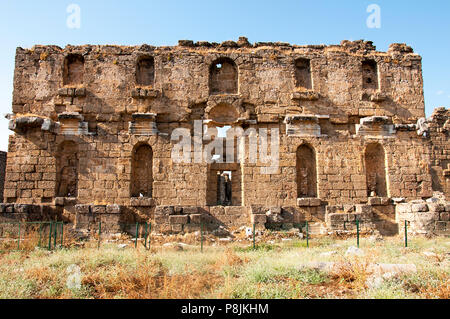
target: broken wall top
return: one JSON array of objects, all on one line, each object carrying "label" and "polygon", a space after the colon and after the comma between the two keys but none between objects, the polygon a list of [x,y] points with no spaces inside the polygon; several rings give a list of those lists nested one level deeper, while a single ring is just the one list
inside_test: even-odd
[{"label": "broken wall top", "polygon": [[[424,105],[421,57],[405,44],[392,44],[387,52],[378,52],[370,41],[344,41],[339,45],[293,45],[279,42],[275,43],[259,42],[250,44],[245,37],[236,42],[226,41],[222,43],[196,42],[181,39],[179,45],[157,47],[144,44],[139,46],[90,45],[61,47],[36,45],[31,49],[17,48],[14,82],[13,111],[17,116],[32,114],[57,120],[60,113],[69,112],[79,112],[89,121],[101,121],[116,122],[129,120],[133,113],[155,113],[157,122],[176,122],[208,117],[207,112],[217,105],[230,104],[236,111],[237,116],[264,122],[278,121],[287,115],[313,114],[330,115],[330,120],[339,123],[347,123],[350,117],[387,116],[395,123],[415,123],[417,119],[424,116]],[[237,92],[223,94],[212,94],[210,75],[212,65],[224,57],[234,62],[237,69]],[[72,53],[84,58],[82,81],[74,86],[63,82],[65,58]],[[138,85],[136,81],[137,61],[143,57],[151,57],[154,61],[154,81],[148,85]],[[296,69],[295,62],[298,58],[310,60],[311,87],[299,87],[296,83]],[[369,60],[375,62],[378,74],[377,88],[364,88],[362,63]]]}]

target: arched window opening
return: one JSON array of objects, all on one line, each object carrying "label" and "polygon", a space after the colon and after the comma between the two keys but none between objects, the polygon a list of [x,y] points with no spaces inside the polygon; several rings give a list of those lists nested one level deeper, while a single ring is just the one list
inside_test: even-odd
[{"label": "arched window opening", "polygon": [[152,197],[153,175],[153,152],[150,146],[145,144],[143,144],[135,148],[132,155],[131,185],[131,197]]},{"label": "arched window opening", "polygon": [[238,90],[238,70],[236,64],[230,59],[226,58],[222,58],[217,60],[211,65],[210,70],[210,94],[237,94]]},{"label": "arched window opening", "polygon": [[77,197],[78,175],[79,164],[78,153],[78,148],[75,142],[71,141],[67,141],[62,143],[59,148],[58,152],[57,161],[57,188],[56,192],[58,197]]},{"label": "arched window opening", "polygon": [[63,85],[79,85],[83,83],[84,71],[84,59],[82,55],[78,54],[71,54],[66,57],[64,61],[63,80]]},{"label": "arched window opening", "polygon": [[136,68],[136,83],[139,85],[145,86],[149,86],[154,84],[154,77],[155,73],[154,66],[154,59],[153,57],[145,56],[147,57],[142,57],[138,60]]},{"label": "arched window opening", "polygon": [[307,145],[303,144],[297,148],[297,162],[296,166],[297,174],[297,194],[298,198],[311,197],[317,197],[317,183],[316,162],[315,153],[313,149]]},{"label": "arched window opening", "polygon": [[386,197],[387,195],[386,173],[385,164],[385,153],[383,147],[377,143],[367,145],[365,153],[366,179],[367,183],[367,188],[368,196],[371,197],[377,196],[378,197]]}]

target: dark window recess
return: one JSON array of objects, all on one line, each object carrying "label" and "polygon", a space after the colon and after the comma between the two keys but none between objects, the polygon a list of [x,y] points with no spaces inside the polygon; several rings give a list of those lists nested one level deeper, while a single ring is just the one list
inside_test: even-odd
[{"label": "dark window recess", "polygon": [[137,147],[133,152],[132,159],[131,182],[131,197],[152,197],[153,173],[152,171],[153,167],[153,153],[151,147],[148,145],[144,144]]},{"label": "dark window recess", "polygon": [[371,89],[376,90],[379,88],[378,81],[378,70],[377,63],[373,60],[367,60],[362,62],[363,82],[363,88],[366,89]]},{"label": "dark window recess", "polygon": [[217,177],[217,205],[228,206],[232,205],[232,183],[231,179],[232,177],[231,171],[225,171],[221,172],[218,172]]},{"label": "dark window recess", "polygon": [[307,89],[312,89],[311,67],[311,63],[309,59],[300,58],[295,61],[295,72],[296,86],[299,87]]},{"label": "dark window recess", "polygon": [[214,61],[210,68],[210,94],[236,94],[238,91],[238,72],[236,64],[230,59],[225,58]]},{"label": "dark window recess", "polygon": [[365,153],[366,179],[367,185],[367,192],[369,197],[386,197],[387,195],[386,173],[385,166],[385,153],[383,148],[379,143],[368,144]]},{"label": "dark window recess", "polygon": [[83,83],[84,71],[84,59],[82,55],[76,54],[71,54],[66,57],[64,61],[63,80],[63,85],[79,85]]},{"label": "dark window recess", "polygon": [[297,150],[297,162],[296,166],[297,174],[297,198],[312,197],[317,197],[317,183],[316,164],[315,153],[313,149],[307,145],[300,145]]},{"label": "dark window recess", "polygon": [[72,141],[66,141],[61,144],[58,151],[57,158],[57,188],[56,192],[58,197],[77,197],[78,175],[78,171],[79,167],[78,162],[78,148],[76,143]]},{"label": "dark window recess", "polygon": [[139,85],[145,86],[149,86],[154,84],[154,78],[155,74],[154,65],[154,58],[152,57],[143,57],[138,60],[138,62],[136,68],[136,83]]}]

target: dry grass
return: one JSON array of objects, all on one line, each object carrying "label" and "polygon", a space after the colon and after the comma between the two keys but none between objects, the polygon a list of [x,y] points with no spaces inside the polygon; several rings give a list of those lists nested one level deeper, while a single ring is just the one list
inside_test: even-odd
[{"label": "dry grass", "polygon": [[360,291],[367,288],[366,283],[368,278],[370,274],[367,270],[368,266],[368,261],[354,260],[356,261],[342,261],[337,263],[333,270],[331,274],[331,278],[336,280],[339,283],[346,287]]},{"label": "dry grass", "polygon": [[92,292],[93,298],[113,298],[119,296],[124,298],[139,299],[159,299],[157,298],[171,299],[188,298],[188,299],[201,297],[203,293],[210,291],[220,280],[219,276],[209,273],[195,273],[182,275],[178,274],[171,275],[166,267],[163,266],[161,262],[155,261],[147,261],[140,265],[134,272],[130,272],[127,268],[122,266],[116,267],[114,275],[104,276],[100,273],[91,274],[83,278],[83,285],[87,286]]},{"label": "dry grass", "polygon": [[[86,242],[82,248],[68,233],[65,241],[67,248],[50,251],[43,249],[34,249],[33,238],[23,242],[22,251],[17,251],[13,241],[5,241],[3,245],[12,247],[0,254],[0,298],[142,298],[146,299],[169,298],[360,298],[435,298],[448,299],[450,290],[449,284],[450,270],[448,257],[449,241],[444,238],[430,240],[417,238],[412,240],[409,249],[403,249],[401,239],[395,238],[378,242],[361,241],[361,249],[365,252],[364,256],[345,256],[348,246],[354,245],[354,239],[342,240],[326,238],[314,240],[308,249],[303,240],[280,241],[273,243],[259,243],[257,250],[251,249],[251,245],[237,244],[205,246],[203,254],[197,245],[168,247],[152,242],[152,250],[146,250],[140,243],[137,250],[131,241],[126,248],[119,248],[118,243],[105,243],[97,250],[97,240]],[[368,265],[375,262],[386,263],[414,263],[419,271],[415,274],[398,276],[384,280],[378,287],[368,287],[367,283],[370,276]],[[80,268],[80,287],[75,288],[67,286],[68,270],[73,264]],[[302,267],[303,263],[320,262],[334,262],[333,271],[328,272]],[[433,251],[435,255],[422,253],[426,251]]]}]

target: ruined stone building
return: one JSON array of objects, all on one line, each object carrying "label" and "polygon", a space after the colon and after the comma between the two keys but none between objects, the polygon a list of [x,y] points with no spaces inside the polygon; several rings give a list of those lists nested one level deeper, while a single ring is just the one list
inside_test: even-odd
[{"label": "ruined stone building", "polygon": [[[155,47],[150,45],[132,46],[93,45],[60,47],[54,46],[35,46],[31,49],[17,48],[12,113],[8,115],[13,133],[10,137],[1,218],[26,220],[61,219],[80,227],[102,221],[106,228],[115,231],[124,223],[151,221],[156,232],[186,232],[198,230],[202,222],[211,229],[220,225],[228,227],[255,224],[259,227],[290,227],[308,220],[318,233],[351,227],[356,219],[383,233],[396,233],[403,219],[415,224],[418,231],[441,233],[450,229],[448,199],[450,187],[449,109],[438,108],[429,120],[425,118],[421,57],[405,44],[392,44],[387,52],[378,52],[371,42],[345,40],[339,45],[293,45],[285,43],[249,43],[246,38],[218,43],[182,41],[176,46]],[[224,150],[232,149],[237,158],[225,160],[225,151],[214,154],[215,160],[205,161],[199,148],[191,147],[187,162],[173,161],[173,147],[179,142],[172,134],[180,127],[195,137],[196,123],[200,123],[200,132],[217,127],[241,128],[246,133],[243,146],[225,145]],[[251,133],[259,142],[261,129],[266,129],[268,143],[280,140],[276,167],[269,171],[263,169],[273,165],[259,156],[256,161],[250,161],[252,148]],[[212,141],[222,143],[221,137],[217,135],[192,140],[205,146]]]}]

